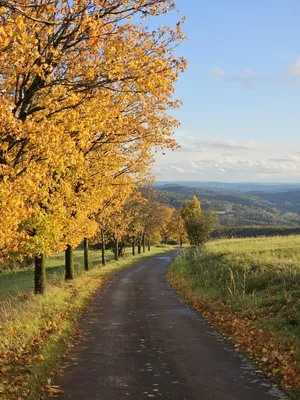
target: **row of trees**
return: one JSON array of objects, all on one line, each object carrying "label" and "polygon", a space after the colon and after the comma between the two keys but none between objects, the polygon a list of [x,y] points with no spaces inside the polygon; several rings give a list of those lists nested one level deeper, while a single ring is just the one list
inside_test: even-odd
[{"label": "row of trees", "polygon": [[[0,5],[0,250],[2,256],[32,257],[35,261],[35,293],[43,293],[45,288],[45,257],[54,251],[66,250],[67,266],[66,277],[72,278],[72,249],[83,241],[87,250],[88,240],[100,235],[103,244],[107,238],[107,231],[114,241],[116,258],[121,253],[124,235],[131,235],[132,240],[142,241],[143,247],[151,229],[150,215],[146,214],[143,228],[137,227],[134,216],[145,209],[135,193],[136,184],[142,185],[148,179],[154,153],[165,147],[173,148],[177,145],[171,138],[173,130],[179,123],[168,113],[181,104],[174,99],[174,86],[180,72],[185,71],[186,61],[174,55],[174,49],[183,39],[180,21],[174,28],[162,27],[154,31],[148,29],[144,20],[167,13],[175,7],[173,0],[71,0],[47,0],[42,2],[35,0],[1,0]],[[86,269],[89,260],[86,253]]]},{"label": "row of trees", "polygon": [[105,254],[106,244],[114,252],[115,260],[123,255],[126,247],[131,247],[133,255],[140,253],[150,249],[152,242],[156,244],[162,242],[166,244],[170,237],[181,245],[186,239],[186,234],[184,222],[179,211],[167,205],[161,204],[158,199],[155,191],[151,185],[145,185],[142,189],[133,191],[130,197],[125,200],[121,208],[117,212],[114,206],[108,207],[105,219],[98,219],[99,228],[97,234],[91,239],[92,243],[101,245],[102,253],[102,265],[105,265]]},{"label": "row of trees", "polygon": [[96,235],[92,238],[92,242],[96,244],[100,243],[102,251],[102,265],[105,265],[105,252],[107,243],[114,253],[116,260],[124,254],[125,247],[131,246],[133,255],[136,255],[136,245],[139,254],[146,251],[146,246],[150,250],[151,242],[167,244],[170,239],[182,247],[184,243],[189,241],[192,245],[201,246],[208,240],[212,232],[217,227],[217,216],[201,210],[201,206],[199,200],[194,196],[191,200],[187,200],[183,202],[182,206],[179,210],[164,204],[160,203],[156,192],[151,185],[146,185],[139,190],[134,190],[129,198],[125,199],[120,209],[116,211],[113,200],[107,208],[106,219],[98,218],[99,228]]}]

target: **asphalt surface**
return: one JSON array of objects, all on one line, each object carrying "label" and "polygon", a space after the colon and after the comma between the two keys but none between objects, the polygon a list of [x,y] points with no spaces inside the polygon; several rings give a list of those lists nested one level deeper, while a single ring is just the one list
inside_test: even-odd
[{"label": "asphalt surface", "polygon": [[196,313],[187,307],[168,285],[165,279],[165,271],[176,252],[172,251],[161,256],[156,256],[118,274],[104,291],[98,294],[89,312],[83,317],[80,328],[86,335],[86,339],[74,347],[63,376],[57,377],[55,382],[64,392],[55,398],[79,400],[141,400],[145,399],[180,400],[260,400],[289,399],[278,388],[274,387],[242,356],[234,351],[234,347],[225,340]]}]

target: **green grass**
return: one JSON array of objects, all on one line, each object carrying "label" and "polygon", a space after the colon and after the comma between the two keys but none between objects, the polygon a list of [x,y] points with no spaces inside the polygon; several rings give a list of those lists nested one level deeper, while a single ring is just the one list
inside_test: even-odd
[{"label": "green grass", "polygon": [[223,303],[228,309],[240,318],[245,318],[258,327],[271,334],[279,341],[295,348],[293,368],[300,368],[300,236],[298,236],[239,239],[218,240],[210,242],[202,249],[191,248],[175,259],[170,270],[185,278],[191,285],[192,291],[195,295],[203,298],[209,304]]},{"label": "green grass", "polygon": [[[5,298],[8,293],[23,291],[21,292],[33,291],[33,267],[28,267],[23,270],[9,271],[0,274],[0,301]],[[46,265],[47,267],[46,272],[47,280],[49,283],[64,279],[64,267],[65,257],[64,252],[52,254],[47,260]],[[73,250],[74,260],[75,276],[81,275],[84,271],[83,264],[84,266],[83,250]],[[90,258],[90,264],[92,268],[101,264],[101,251],[90,250],[89,254]],[[113,258],[113,252],[107,251],[107,261],[111,261]]]},{"label": "green grass", "polygon": [[[33,400],[47,398],[47,388],[51,388],[51,376],[57,371],[61,357],[73,342],[74,329],[82,312],[87,306],[91,296],[105,284],[110,277],[122,269],[127,268],[144,259],[171,249],[171,246],[153,247],[151,251],[134,257],[129,255],[122,258],[117,262],[113,260],[109,261],[106,267],[98,268],[100,261],[99,252],[91,252],[92,263],[94,267],[88,272],[82,272],[83,267],[82,252],[76,251],[75,256],[78,274],[76,278],[72,281],[65,282],[63,278],[63,254],[57,254],[50,258],[48,265],[48,282],[46,294],[42,296],[34,296],[31,291],[32,287],[33,271],[29,270],[2,274],[0,278],[0,286],[5,288],[6,292],[2,291],[4,298],[0,303],[0,333],[1,337],[0,350],[0,397],[4,399],[15,399],[19,398]],[[9,278],[13,278],[13,283],[9,282]]]},{"label": "green grass", "polygon": [[233,310],[241,315],[254,319],[262,315],[266,317],[268,327],[273,326],[290,335],[300,337],[300,236],[221,240],[210,242],[203,250],[191,249],[175,261],[173,268],[191,279],[196,290],[207,295],[213,300],[218,299],[229,305]]}]

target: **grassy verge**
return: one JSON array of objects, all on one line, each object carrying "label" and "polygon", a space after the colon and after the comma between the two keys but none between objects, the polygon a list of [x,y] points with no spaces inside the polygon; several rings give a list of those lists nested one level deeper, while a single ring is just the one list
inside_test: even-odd
[{"label": "grassy verge", "polygon": [[198,311],[225,336],[235,342],[236,350],[244,352],[258,362],[265,373],[271,377],[296,398],[300,400],[300,236],[267,238],[222,240],[209,243],[203,250],[189,249],[176,258],[168,273],[168,280],[178,292]]},{"label": "grassy verge", "polygon": [[[134,257],[128,256],[118,262],[110,261],[106,267],[95,268],[78,276],[71,282],[64,282],[61,274],[50,280],[47,289],[47,293],[43,296],[36,296],[32,295],[27,284],[18,287],[18,291],[6,292],[6,299],[0,302],[0,332],[1,340],[0,351],[0,397],[4,399],[27,399],[36,400],[46,398],[46,393],[54,390],[51,384],[51,376],[58,371],[58,362],[61,357],[74,342],[77,334],[76,327],[79,317],[92,299],[96,291],[101,289],[115,273],[134,264],[138,261],[170,249],[170,246],[154,247],[150,252]],[[59,267],[62,255],[55,255],[52,261],[54,269]],[[82,269],[82,261],[77,259],[78,263]],[[19,271],[22,277],[24,271]]]},{"label": "grassy verge", "polygon": [[[24,269],[12,271],[6,271],[0,274],[0,301],[6,298],[7,294],[11,294],[13,292],[17,295],[18,291],[24,292],[33,291],[33,267],[29,267]],[[63,252],[53,254],[46,260],[47,271],[46,269],[47,281],[54,283],[64,278],[64,272],[65,274],[64,266],[65,256]],[[84,263],[84,259],[83,250],[74,250],[73,252],[75,275],[78,276],[84,273],[83,267]],[[90,250],[89,254],[91,268],[92,267],[99,265],[101,256],[100,251]],[[113,258],[113,252],[107,252],[106,260],[111,261]]]}]

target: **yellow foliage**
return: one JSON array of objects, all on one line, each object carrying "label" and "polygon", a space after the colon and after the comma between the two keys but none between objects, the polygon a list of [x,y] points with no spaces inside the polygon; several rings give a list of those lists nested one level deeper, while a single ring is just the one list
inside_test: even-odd
[{"label": "yellow foliage", "polygon": [[[174,57],[173,48],[184,38],[179,24],[173,29],[162,27],[156,32],[149,32],[144,25],[132,22],[132,16],[139,17],[163,14],[173,7],[173,0],[128,0],[94,1],[91,9],[90,2],[80,0],[43,3],[17,0],[7,3],[1,8],[0,43],[0,208],[0,252],[17,252],[28,255],[47,254],[54,250],[64,249],[67,244],[75,246],[85,237],[92,237],[99,228],[95,216],[104,216],[111,198],[117,199],[121,192],[126,192],[120,203],[128,197],[136,181],[143,182],[147,180],[155,148],[175,147],[176,143],[171,137],[174,127],[178,126],[178,121],[169,115],[169,110],[179,107],[180,103],[173,99],[174,87],[178,74],[186,69],[186,60]],[[119,211],[119,203],[115,199],[112,213],[115,217]]]}]

